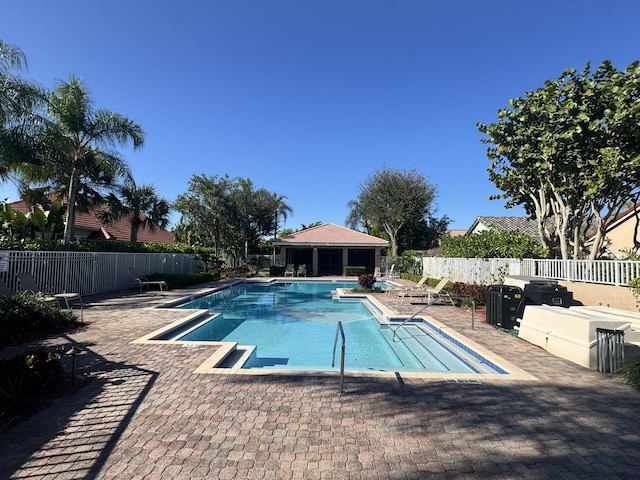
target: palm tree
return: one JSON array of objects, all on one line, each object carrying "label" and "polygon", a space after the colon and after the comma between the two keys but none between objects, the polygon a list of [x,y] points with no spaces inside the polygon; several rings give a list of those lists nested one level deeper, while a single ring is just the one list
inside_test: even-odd
[{"label": "palm tree", "polygon": [[18,171],[22,162],[36,162],[35,147],[32,135],[34,126],[39,125],[43,120],[42,116],[38,115],[39,108],[43,106],[45,93],[41,87],[34,83],[23,79],[13,72],[26,69],[27,65],[26,55],[17,47],[7,44],[0,39],[0,181],[8,180],[12,171]]},{"label": "palm tree", "polygon": [[86,195],[96,204],[102,201],[100,194],[105,187],[112,187],[116,179],[121,176],[130,177],[129,169],[125,161],[112,149],[117,146],[124,146],[131,142],[134,149],[142,147],[144,143],[144,133],[141,127],[123,115],[109,110],[102,109],[96,110],[86,85],[80,80],[72,76],[68,81],[58,81],[55,91],[49,95],[48,110],[53,124],[44,132],[44,140],[53,163],[46,174],[46,178],[53,179],[56,185],[55,190],[66,197],[68,206],[64,237],[64,243],[68,244],[73,238],[76,209]]},{"label": "palm tree", "polygon": [[137,244],[138,229],[148,227],[152,232],[159,228],[164,228],[168,225],[170,208],[168,202],[158,196],[153,185],[145,185],[137,186],[131,178],[121,186],[117,187],[118,195],[110,194],[106,202],[107,209],[100,212],[97,216],[100,222],[107,225],[123,218],[128,219],[131,228],[130,233],[130,243]]},{"label": "palm tree", "polygon": [[[273,196],[274,228],[274,242],[277,238],[278,226],[279,219],[282,218],[285,222],[287,219],[289,214],[293,212],[292,208],[286,203],[287,197],[283,195],[279,195],[275,192],[273,192]],[[275,251],[275,244],[273,247],[273,259],[275,259],[276,252]]]}]

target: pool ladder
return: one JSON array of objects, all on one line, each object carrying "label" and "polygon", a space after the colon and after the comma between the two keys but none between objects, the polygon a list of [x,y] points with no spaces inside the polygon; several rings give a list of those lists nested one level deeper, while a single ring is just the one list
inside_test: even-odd
[{"label": "pool ladder", "polygon": [[344,332],[341,321],[338,321],[334,343],[333,349],[332,364],[332,369],[335,365],[335,355],[338,338],[339,333],[342,339],[341,355],[340,378],[340,383],[338,392],[335,393],[340,396],[345,395],[344,386],[344,368],[345,356],[346,344]]}]

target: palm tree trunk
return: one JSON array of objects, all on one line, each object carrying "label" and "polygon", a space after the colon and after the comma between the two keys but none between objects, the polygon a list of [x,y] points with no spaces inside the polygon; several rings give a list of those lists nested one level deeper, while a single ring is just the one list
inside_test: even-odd
[{"label": "palm tree trunk", "polygon": [[75,212],[76,195],[79,172],[74,166],[72,171],[69,186],[67,204],[67,215],[64,233],[64,240],[63,238],[64,245],[68,245],[74,238]]}]

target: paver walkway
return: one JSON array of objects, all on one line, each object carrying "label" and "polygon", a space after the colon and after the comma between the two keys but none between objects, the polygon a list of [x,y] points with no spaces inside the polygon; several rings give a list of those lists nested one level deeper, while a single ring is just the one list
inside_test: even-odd
[{"label": "paver walkway", "polygon": [[[345,382],[346,396],[337,396],[337,376],[296,376],[199,375],[192,373],[216,348],[131,344],[133,340],[182,316],[180,311],[147,308],[179,293],[93,297],[84,315],[88,325],[76,333],[47,341],[48,345],[76,345],[81,352],[75,357],[78,370],[95,373],[96,381],[0,435],[0,479],[223,479],[227,478],[276,479],[425,479],[430,478],[473,479],[514,478],[533,479],[640,478],[640,393],[606,376],[564,361],[478,321],[472,331],[469,313],[446,305],[429,307],[432,316],[535,376],[538,381],[495,381],[461,382],[412,378],[348,376]],[[417,307],[380,294],[379,299],[394,308],[409,311]]]}]

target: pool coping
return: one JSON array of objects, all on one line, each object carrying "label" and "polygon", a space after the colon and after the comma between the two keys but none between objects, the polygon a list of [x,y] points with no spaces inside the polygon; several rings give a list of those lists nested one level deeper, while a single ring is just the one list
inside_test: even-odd
[{"label": "pool coping", "polygon": [[[340,371],[308,368],[289,369],[283,368],[242,369],[241,366],[256,347],[249,345],[240,345],[236,342],[160,340],[156,338],[183,324],[211,315],[207,309],[196,309],[181,318],[132,341],[132,344],[164,345],[181,346],[186,348],[208,346],[217,347],[215,351],[192,372],[196,374],[265,376],[270,375],[305,376],[311,375],[332,376],[338,375]],[[427,315],[416,315],[415,319],[431,325],[435,329],[475,352],[507,373],[467,373],[376,370],[344,370],[345,377],[378,377],[462,382],[501,381],[539,381],[536,377],[520,368],[450,327]],[[388,324],[392,324],[389,319],[407,318],[407,316],[398,314],[372,295],[362,292],[352,292],[351,289],[336,288],[337,298],[341,300],[366,300],[385,316]],[[170,308],[181,303],[231,287],[239,283],[272,283],[282,279],[276,278],[243,279],[221,286],[206,289],[200,292],[164,303],[149,309]],[[233,367],[217,367],[229,354],[238,349],[245,351]],[[315,279],[309,278],[300,281],[310,281]]]}]

